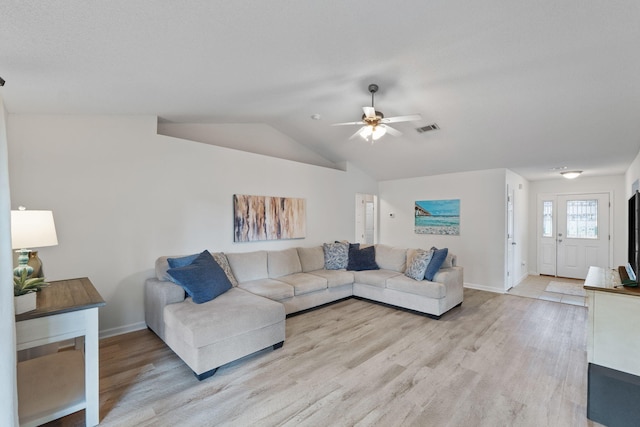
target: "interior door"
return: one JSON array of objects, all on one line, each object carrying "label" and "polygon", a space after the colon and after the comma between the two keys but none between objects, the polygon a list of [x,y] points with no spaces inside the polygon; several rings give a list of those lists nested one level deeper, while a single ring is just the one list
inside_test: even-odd
[{"label": "interior door", "polygon": [[515,247],[516,243],[514,239],[514,189],[508,189],[507,202],[507,290],[513,287],[515,283],[516,277],[514,262],[515,258]]},{"label": "interior door", "polygon": [[557,212],[557,276],[584,279],[590,266],[609,267],[609,194],[558,195]]},{"label": "interior door", "polygon": [[364,244],[372,244],[376,243],[376,213],[377,197],[376,195],[356,193],[355,210],[355,238],[354,242]]}]

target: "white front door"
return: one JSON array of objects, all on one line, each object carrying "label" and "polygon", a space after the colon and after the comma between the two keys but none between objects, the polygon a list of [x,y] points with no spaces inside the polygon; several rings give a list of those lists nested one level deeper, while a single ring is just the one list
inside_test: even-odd
[{"label": "white front door", "polygon": [[609,267],[609,194],[601,193],[599,194],[560,195],[557,198],[557,226],[556,239],[557,267],[556,276],[584,279],[590,266]]}]

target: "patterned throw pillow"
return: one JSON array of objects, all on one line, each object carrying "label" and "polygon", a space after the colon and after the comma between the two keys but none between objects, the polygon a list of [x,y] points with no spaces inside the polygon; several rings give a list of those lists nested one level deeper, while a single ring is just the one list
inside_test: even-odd
[{"label": "patterned throw pillow", "polygon": [[347,243],[337,242],[339,243],[326,243],[323,245],[325,262],[325,269],[332,270],[345,269],[348,264],[348,256],[349,244]]},{"label": "patterned throw pillow", "polygon": [[232,285],[234,287],[238,286],[238,282],[233,273],[231,269],[230,265],[226,256],[223,252],[212,253],[213,259],[218,263],[225,273]]},{"label": "patterned throw pillow", "polygon": [[418,249],[412,261],[406,270],[405,273],[406,276],[418,281],[422,280],[425,276],[425,273],[430,262],[433,254],[433,250],[426,251],[424,250]]}]

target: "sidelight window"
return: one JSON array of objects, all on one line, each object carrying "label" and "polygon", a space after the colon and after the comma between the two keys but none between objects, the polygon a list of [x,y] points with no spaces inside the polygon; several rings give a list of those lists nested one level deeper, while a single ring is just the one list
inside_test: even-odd
[{"label": "sidelight window", "polygon": [[553,237],[553,201],[543,201],[543,211],[542,222],[543,220],[542,229],[542,237]]}]

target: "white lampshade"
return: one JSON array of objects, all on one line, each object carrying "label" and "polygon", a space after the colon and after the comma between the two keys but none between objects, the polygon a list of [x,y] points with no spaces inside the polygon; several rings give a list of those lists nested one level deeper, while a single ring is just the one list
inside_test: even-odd
[{"label": "white lampshade", "polygon": [[382,126],[377,126],[373,129],[372,136],[373,140],[377,140],[386,134],[386,127]]},{"label": "white lampshade", "polygon": [[359,133],[362,138],[366,140],[372,135],[372,127],[368,125],[362,127]]},{"label": "white lampshade", "polygon": [[58,244],[52,211],[30,210],[11,210],[11,226],[12,248],[17,249],[36,248],[40,247],[53,246]]},{"label": "white lampshade", "polygon": [[373,141],[380,139],[384,134],[386,134],[387,129],[383,126],[376,126],[369,125],[362,127],[359,133],[362,138],[369,141],[370,136]]}]

